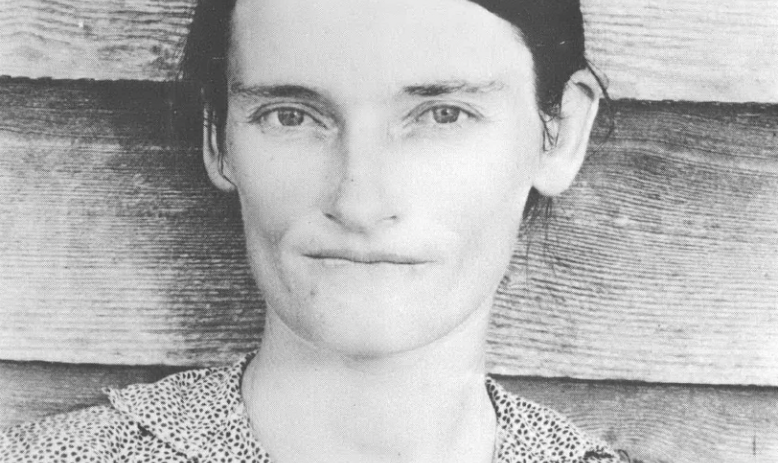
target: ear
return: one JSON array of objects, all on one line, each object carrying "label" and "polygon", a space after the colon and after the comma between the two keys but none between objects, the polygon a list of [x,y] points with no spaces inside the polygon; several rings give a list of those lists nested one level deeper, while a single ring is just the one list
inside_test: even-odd
[{"label": "ear", "polygon": [[557,196],[570,187],[582,164],[585,157],[592,127],[598,111],[602,90],[597,80],[589,70],[585,69],[573,74],[567,84],[562,100],[559,117],[548,122],[549,130],[556,140],[555,144],[541,153],[538,168],[533,185],[543,196]]},{"label": "ear", "polygon": [[218,131],[210,115],[210,110],[206,108],[203,115],[203,158],[206,170],[213,185],[225,192],[231,192],[235,191],[235,184],[230,180],[225,171],[224,153],[222,152],[218,137]]}]

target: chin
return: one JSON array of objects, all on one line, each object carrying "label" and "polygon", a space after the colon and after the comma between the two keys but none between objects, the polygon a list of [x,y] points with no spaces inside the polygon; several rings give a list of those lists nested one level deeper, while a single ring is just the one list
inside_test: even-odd
[{"label": "chin", "polygon": [[317,293],[315,300],[298,301],[297,307],[303,312],[293,319],[306,325],[298,327],[312,343],[349,357],[383,357],[420,348],[441,338],[454,329],[466,318],[467,314],[457,313],[456,307],[445,303],[445,297],[430,299],[427,292],[412,291],[395,288],[392,292],[377,291],[373,288],[366,288],[360,291],[352,287],[350,291],[335,290]]}]

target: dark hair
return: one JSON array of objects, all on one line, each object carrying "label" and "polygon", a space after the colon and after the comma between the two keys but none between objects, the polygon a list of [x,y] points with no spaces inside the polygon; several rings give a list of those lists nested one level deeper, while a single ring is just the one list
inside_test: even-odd
[{"label": "dark hair", "polygon": [[[602,81],[586,59],[585,52],[584,25],[579,0],[470,0],[512,24],[516,29],[519,37],[529,49],[533,58],[537,104],[544,124],[544,146],[550,146],[556,143],[545,124],[550,120],[559,117],[560,107],[566,84],[574,73],[583,69],[589,69],[598,81],[608,102],[607,92]],[[205,108],[207,121],[216,128],[218,143],[223,144],[223,134],[227,108],[227,60],[231,29],[231,16],[237,0],[198,0],[184,49],[181,67],[181,83],[189,87],[199,95],[198,108]],[[548,217],[551,213],[551,200],[532,188],[527,199],[523,214],[524,218],[532,221],[538,217]]]}]

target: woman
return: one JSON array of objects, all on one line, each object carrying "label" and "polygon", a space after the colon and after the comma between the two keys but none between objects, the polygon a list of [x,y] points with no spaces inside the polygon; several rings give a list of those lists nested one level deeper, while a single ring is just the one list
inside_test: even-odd
[{"label": "woman", "polygon": [[305,462],[572,462],[617,461],[615,454],[551,411],[511,395],[485,375],[485,339],[493,295],[508,264],[519,226],[543,197],[555,196],[570,186],[583,160],[602,90],[584,57],[582,21],[578,2],[430,0],[212,0],[198,5],[184,57],[185,77],[200,86],[205,117],[204,160],[211,181],[223,191],[236,192],[241,205],[249,259],[256,280],[268,303],[261,349],[232,367],[180,373],[153,385],[137,385],[110,393],[111,404],[9,430],[2,441],[2,461],[33,461],[36,455],[55,461],[244,461]]}]

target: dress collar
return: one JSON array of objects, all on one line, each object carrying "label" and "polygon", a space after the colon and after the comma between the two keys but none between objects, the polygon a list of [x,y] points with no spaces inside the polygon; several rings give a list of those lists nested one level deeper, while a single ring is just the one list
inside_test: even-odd
[{"label": "dress collar", "polygon": [[[243,373],[250,360],[255,356],[255,351],[228,367],[186,371],[172,375],[152,384],[135,384],[122,389],[110,389],[106,391],[113,407],[159,439],[189,458],[204,461],[271,461],[269,455],[253,435],[245,405],[240,394]],[[496,414],[497,422],[495,463],[509,463],[522,456],[529,462],[583,461],[586,454],[604,447],[595,445],[563,417],[546,408],[520,398],[507,391],[492,378],[487,377],[485,384]],[[565,440],[569,452],[571,442],[577,443],[570,454],[559,459],[560,438]],[[539,416],[551,425],[537,426]]]},{"label": "dress collar", "polygon": [[186,371],[172,375],[152,384],[142,384],[132,385],[120,390],[107,390],[111,404],[156,437],[191,459],[221,461],[215,456],[237,458],[250,457],[257,461],[264,461],[261,457],[270,458],[254,437],[240,392],[243,371],[255,353],[251,353],[229,367]]}]

